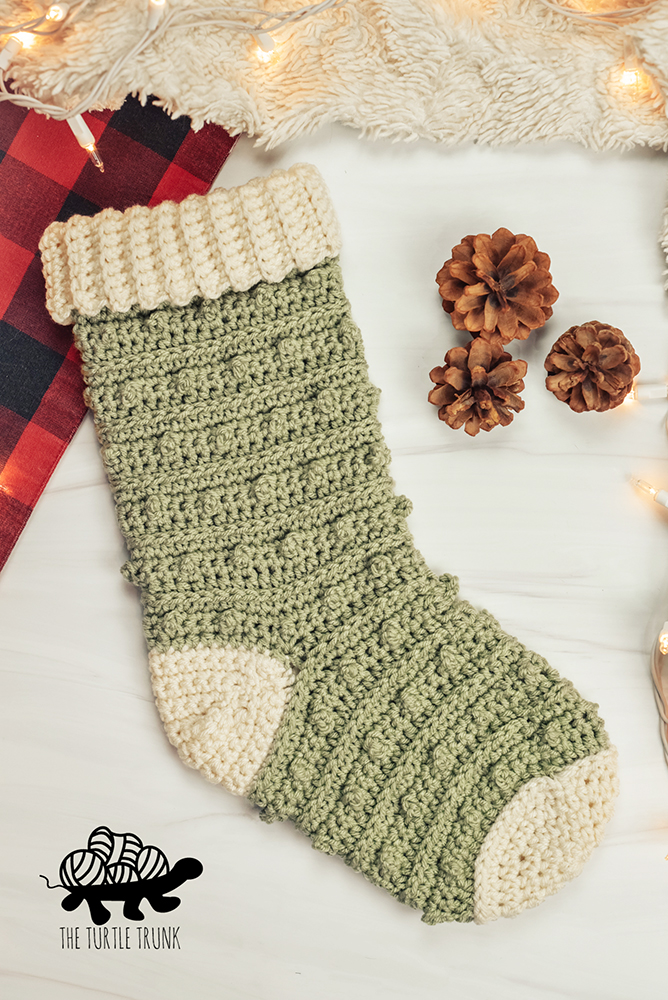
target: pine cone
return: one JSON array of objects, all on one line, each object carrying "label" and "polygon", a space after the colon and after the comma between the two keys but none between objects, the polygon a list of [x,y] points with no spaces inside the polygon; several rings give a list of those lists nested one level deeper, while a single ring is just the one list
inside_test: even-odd
[{"label": "pine cone", "polygon": [[558,339],[551,349],[545,362],[547,373],[546,386],[560,400],[568,403],[576,413],[590,410],[603,411],[613,408],[622,403],[632,386],[633,380],[640,370],[640,361],[629,341],[619,329],[597,321],[591,321],[579,326],[573,326]]},{"label": "pine cone", "polygon": [[549,256],[537,250],[534,239],[522,234],[516,235],[501,227],[492,235],[467,236],[452,251],[452,258],[444,263],[436,278],[445,311],[450,314],[455,329],[469,331],[472,335],[490,339],[497,337],[505,344],[514,339],[526,339],[532,330],[541,327],[552,314],[552,306],[559,294],[552,283]]},{"label": "pine cone", "polygon": [[440,407],[438,417],[455,430],[465,425],[466,433],[474,437],[480,430],[490,431],[499,424],[506,426],[513,420],[513,411],[519,412],[525,405],[517,394],[524,389],[523,377],[527,370],[527,363],[522,360],[513,361],[510,355],[504,351],[498,339],[491,343],[479,337],[463,347],[455,347],[447,352],[444,366],[434,368],[430,373],[430,378],[437,385],[429,392],[428,401]]}]

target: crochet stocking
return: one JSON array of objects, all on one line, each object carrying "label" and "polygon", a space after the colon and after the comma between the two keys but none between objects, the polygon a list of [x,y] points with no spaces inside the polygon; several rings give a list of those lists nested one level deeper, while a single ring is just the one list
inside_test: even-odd
[{"label": "crochet stocking", "polygon": [[423,913],[425,922],[488,920],[532,906],[577,874],[604,831],[616,790],[616,759],[598,715],[544,660],[504,633],[493,618],[458,599],[455,579],[435,576],[414,546],[406,521],[410,502],[395,495],[377,412],[378,390],[369,383],[363,348],[341,285],[338,227],[318,171],[302,165],[205,197],[54,223],[41,241],[50,313],[58,322],[72,322],[120,524],[130,552],[123,574],[141,588],[153,688],[167,735],[186,763],[259,806],[266,820],[291,819],[320,850],[341,856],[364,876]]}]

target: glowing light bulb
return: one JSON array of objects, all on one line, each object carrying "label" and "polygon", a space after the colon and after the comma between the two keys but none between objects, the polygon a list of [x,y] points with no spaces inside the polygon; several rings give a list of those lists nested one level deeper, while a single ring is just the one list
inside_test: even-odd
[{"label": "glowing light bulb", "polygon": [[644,495],[653,499],[659,491],[654,487],[645,481],[638,479],[632,479],[631,481],[632,485]]},{"label": "glowing light bulb", "polygon": [[657,86],[652,76],[639,65],[635,59],[625,59],[622,65],[613,76],[613,83],[618,89],[620,96],[631,101],[640,101],[655,96],[657,92]]},{"label": "glowing light bulb", "polygon": [[261,62],[268,63],[275,56],[276,48],[274,40],[269,33],[259,32],[252,36],[256,42],[255,55]]},{"label": "glowing light bulb", "polygon": [[95,167],[99,169],[104,174],[104,164],[99,154],[96,144],[94,142],[82,147],[87,151],[90,159]]},{"label": "glowing light bulb", "polygon": [[48,21],[62,21],[67,15],[69,11],[69,5],[65,3],[61,3],[56,5],[52,5],[47,12],[45,16]]},{"label": "glowing light bulb", "polygon": [[668,655],[668,622],[664,622],[661,633],[659,634],[657,642],[659,651],[663,656]]},{"label": "glowing light bulb", "polygon": [[77,115],[67,121],[78,143],[88,154],[95,167],[104,173],[104,165],[96,146],[95,139],[90,129],[81,115]]},{"label": "glowing light bulb", "polygon": [[28,48],[34,44],[36,36],[28,32],[16,32],[10,36],[0,50],[0,74],[7,70],[16,56],[20,53],[23,48]]},{"label": "glowing light bulb", "polygon": [[635,386],[633,386],[626,395],[623,400],[623,405],[630,405],[636,402],[638,398]]},{"label": "glowing light bulb", "polygon": [[643,64],[642,57],[632,37],[626,33],[622,33],[623,56],[620,65],[611,72],[610,83],[612,89],[617,92],[619,99],[632,103],[646,103],[650,100],[656,100],[659,96],[658,84],[646,70]]},{"label": "glowing light bulb", "polygon": [[660,490],[654,487],[645,481],[638,479],[632,479],[631,484],[640,492],[645,496],[649,497],[655,502],[665,507],[668,507],[668,491],[664,490]]},{"label": "glowing light bulb", "polygon": [[620,81],[623,86],[628,87],[638,86],[641,79],[641,72],[637,69],[624,69],[621,74]]},{"label": "glowing light bulb", "polygon": [[22,47],[27,48],[31,47],[34,43],[37,37],[33,34],[28,32],[17,32],[12,35],[12,37],[20,42]]}]

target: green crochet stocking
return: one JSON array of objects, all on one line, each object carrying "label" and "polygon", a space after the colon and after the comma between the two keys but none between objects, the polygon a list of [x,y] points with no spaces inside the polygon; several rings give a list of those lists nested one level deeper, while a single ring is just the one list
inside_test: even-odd
[{"label": "green crochet stocking", "polygon": [[504,633],[493,618],[458,599],[455,579],[435,576],[413,544],[406,522],[410,502],[394,494],[377,411],[378,391],[369,382],[362,343],[343,290],[338,260],[339,228],[316,169],[302,165],[229,191],[121,213],[108,211],[50,226],[42,241],[49,310],[59,322],[73,322],[102,450],[129,556],[123,574],[141,589],[154,692],[168,737],[186,763],[257,804],[266,820],[290,819],[326,853],[336,854],[395,897],[424,912],[424,921],[487,921],[534,905],[578,873],[602,834],[616,791],[616,758],[597,712],[543,660]]}]

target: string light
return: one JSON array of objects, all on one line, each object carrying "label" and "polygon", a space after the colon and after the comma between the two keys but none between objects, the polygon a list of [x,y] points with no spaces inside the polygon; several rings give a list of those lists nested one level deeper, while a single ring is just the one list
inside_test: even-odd
[{"label": "string light", "polygon": [[642,98],[654,96],[657,92],[655,80],[640,66],[633,67],[623,64],[617,72],[617,81],[619,86],[624,89],[629,98],[635,101],[641,100]]},{"label": "string light", "polygon": [[275,53],[275,43],[270,34],[263,32],[259,32],[253,35],[256,45],[255,54],[260,61],[267,62],[271,61]]},{"label": "string light", "polygon": [[0,73],[4,72],[9,66],[17,54],[21,51],[22,45],[21,40],[13,36],[11,36],[0,51]]},{"label": "string light", "polygon": [[156,29],[163,15],[166,4],[166,0],[149,0],[149,11],[148,30],[152,31]]},{"label": "string light", "polygon": [[93,134],[81,115],[75,117],[67,120],[70,127],[78,143],[88,154],[93,164],[103,173],[104,171],[104,165],[97,148]]},{"label": "string light", "polygon": [[668,507],[668,491],[658,489],[645,481],[640,479],[631,479],[631,484],[642,494],[662,506]]},{"label": "string light", "polygon": [[658,88],[656,83],[640,62],[634,43],[625,34],[624,38],[623,59],[622,64],[613,75],[613,85],[619,88],[627,100],[638,102],[647,98],[656,97],[658,93]]},{"label": "string light", "polygon": [[625,29],[627,23],[650,11],[659,0],[648,0],[630,7],[603,8],[601,0],[585,0],[586,7],[575,7],[557,0],[539,0],[545,7],[572,19],[585,23],[607,26],[620,32],[623,40],[623,56],[621,66],[613,73],[611,82],[613,89],[620,89],[622,98],[636,102],[659,96],[659,90],[656,81],[644,67],[635,42]]},{"label": "string light", "polygon": [[[20,106],[32,108],[59,120],[67,120],[85,112],[95,105],[103,104],[125,64],[135,58],[168,30],[182,30],[205,27],[216,27],[245,33],[256,38],[267,36],[330,9],[336,9],[345,5],[349,0],[325,0],[290,11],[270,13],[260,8],[233,7],[170,8],[166,0],[148,0],[146,30],[133,46],[124,52],[99,79],[90,92],[73,107],[68,108],[43,102],[28,95],[8,90],[4,78],[4,72],[7,68],[7,59],[0,66],[0,102],[8,100]],[[51,5],[47,13],[20,25],[0,26],[0,36],[22,30],[38,35],[51,35],[67,30],[79,19],[92,0],[82,0],[73,6],[62,3]],[[55,14],[47,22],[53,27],[47,32],[41,30],[47,21],[47,15],[52,10]],[[56,16],[54,8],[59,8],[63,16]],[[258,51],[268,51],[265,47],[258,45]]]},{"label": "string light", "polygon": [[635,18],[650,11],[659,0],[648,0],[630,7],[603,8],[601,0],[589,0],[585,7],[575,7],[557,0],[539,0],[545,6],[558,13],[586,23],[600,23],[617,25]]},{"label": "string light", "polygon": [[[664,381],[659,381],[655,382],[635,382],[623,401],[623,405],[631,406],[638,402],[642,403],[653,400],[666,400],[668,397],[668,384]],[[666,418],[666,429],[668,433],[668,415]]]},{"label": "string light", "polygon": [[635,382],[623,401],[625,405],[656,399],[664,399],[668,398],[668,385],[664,382],[649,382],[641,383]]},{"label": "string light", "polygon": [[668,620],[663,625],[657,640],[658,649],[661,655],[668,655]]},{"label": "string light", "polygon": [[668,764],[668,703],[667,703],[663,677],[664,659],[668,654],[668,620],[663,625],[655,643],[650,660],[651,674],[655,700],[660,719],[660,733],[664,755]]},{"label": "string light", "polygon": [[623,69],[621,75],[621,83],[625,86],[633,86],[638,84],[640,75],[638,70]]},{"label": "string light", "polygon": [[[75,119],[94,106],[103,105],[126,63],[133,61],[150,45],[167,31],[211,27],[248,33],[255,41],[254,52],[259,61],[269,64],[275,56],[274,33],[330,9],[337,9],[345,5],[349,0],[325,0],[290,11],[270,13],[263,9],[229,6],[195,7],[170,9],[167,0],[147,0],[147,18],[145,31],[135,44],[128,48],[98,80],[88,94],[71,107],[49,104],[7,88],[5,74],[23,44],[30,45],[38,36],[47,37],[67,31],[83,14],[90,5],[92,0],[80,0],[74,4],[60,2],[50,5],[46,12],[19,25],[0,25],[0,35],[10,35],[9,40],[0,51],[0,101],[10,101],[20,106],[35,109],[57,120]],[[575,7],[557,0],[537,0],[546,7],[560,14],[583,22],[607,25],[621,32],[624,40],[624,61],[620,72],[611,81],[612,86],[636,101],[649,97],[658,98],[660,93],[654,80],[639,63],[639,57],[633,41],[624,30],[624,24],[654,7],[658,0],[649,0],[632,7],[604,9],[599,5],[606,0],[579,0],[585,7]],[[22,39],[23,34],[30,38],[30,43]]]},{"label": "string light", "polygon": [[[0,26],[0,35],[6,34],[13,35],[24,33],[33,36],[53,34],[55,30],[46,31],[42,30],[44,25],[48,22],[55,22],[66,19],[70,11],[70,6],[66,3],[61,3],[50,6],[46,12],[20,24]],[[78,14],[87,6],[90,0],[81,0],[73,14]],[[30,46],[32,41],[23,43]],[[55,31],[59,30],[56,26]]]},{"label": "string light", "polygon": [[12,35],[12,37],[18,40],[21,44],[22,48],[30,48],[35,42],[36,38],[35,34],[27,32],[17,32]]},{"label": "string light", "polygon": [[[255,56],[267,64],[273,57],[273,47],[262,41],[291,24],[297,24],[307,18],[345,5],[349,0],[326,0],[291,11],[270,13],[263,9],[228,6],[222,6],[170,10],[166,0],[147,0],[148,13],[146,30],[137,43],[120,56],[109,70],[101,77],[88,95],[71,108],[47,104],[29,96],[9,91],[4,83],[3,74],[16,53],[8,54],[0,63],[0,101],[9,100],[21,106],[33,108],[60,120],[74,117],[103,102],[125,64],[135,58],[167,30],[203,27],[216,27],[249,33],[255,40]],[[579,7],[555,0],[537,0],[546,7],[562,15],[585,23],[606,25],[623,33],[625,52],[623,67],[611,84],[635,100],[658,95],[656,82],[638,63],[638,55],[633,41],[624,30],[625,24],[652,9],[659,0],[647,0],[632,7],[602,9],[603,0],[580,0],[585,6]],[[81,0],[72,6],[63,2],[52,4],[45,13],[20,25],[0,26],[0,35],[24,31],[38,35],[49,35],[66,30],[79,19],[92,1]],[[626,52],[632,53],[631,63]]]},{"label": "string light", "polygon": [[49,8],[45,16],[47,21],[61,21],[66,17],[69,10],[69,5],[64,3],[60,3]]},{"label": "string light", "polygon": [[42,112],[57,120],[67,120],[79,143],[99,170],[105,170],[93,137],[80,115],[96,104],[102,103],[124,65],[135,58],[168,29],[179,29],[213,26],[249,33],[256,40],[258,56],[268,62],[273,56],[275,46],[271,33],[331,8],[343,6],[348,0],[325,0],[293,11],[272,13],[255,8],[231,8],[211,8],[184,10],[168,10],[167,0],[148,0],[148,15],[146,29],[137,42],[119,57],[88,94],[73,107],[65,108],[44,102],[7,88],[5,74],[22,48],[31,46],[39,36],[52,36],[70,27],[90,4],[90,0],[81,0],[73,6],[64,2],[51,5],[43,14],[17,25],[0,25],[0,36],[9,35],[7,42],[0,50],[0,102],[7,101]]},{"label": "string light", "polygon": [[11,34],[8,40],[0,51],[0,74],[9,68],[16,55],[18,55],[23,48],[28,48],[34,44],[35,36],[32,32],[17,31]]}]

